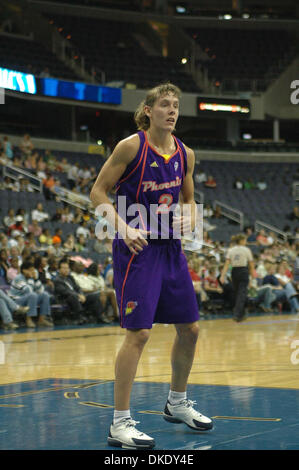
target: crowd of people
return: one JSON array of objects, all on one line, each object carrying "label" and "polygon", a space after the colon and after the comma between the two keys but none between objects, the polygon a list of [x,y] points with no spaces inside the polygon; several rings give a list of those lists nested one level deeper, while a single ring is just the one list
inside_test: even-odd
[{"label": "crowd of people", "polygon": [[[96,217],[87,210],[59,203],[58,188],[62,185],[52,176],[51,171],[66,173],[68,190],[87,194],[96,175],[95,170],[70,164],[64,159],[59,160],[46,150],[42,156],[35,150],[29,135],[25,135],[15,153],[7,137],[0,140],[0,163],[5,164],[10,160],[16,166],[30,171],[43,180],[45,199],[53,199],[57,201],[55,214],[50,214],[45,204],[38,202],[31,211],[10,208],[7,213],[2,215],[0,234],[0,313],[3,329],[15,330],[24,323],[27,328],[51,326],[62,317],[68,322],[81,324],[92,320],[106,323],[117,321],[119,314],[113,282],[112,239],[98,240],[95,234]],[[294,313],[299,311],[298,295],[299,289],[298,257],[299,247],[298,231],[285,242],[277,239],[275,233],[267,233],[262,229],[256,234],[251,226],[245,229],[248,244],[254,252],[255,274],[249,285],[247,305],[255,311],[260,310],[266,312],[281,310]],[[214,227],[209,221],[222,217],[220,209],[206,204],[204,210],[204,246],[200,252],[185,251],[200,311],[203,315],[218,312],[231,311],[234,303],[234,293],[229,270],[224,284],[220,282],[220,275],[230,244],[212,240],[210,234]],[[0,189],[21,190],[26,186],[29,191],[30,183],[3,179],[0,183]],[[106,260],[102,265],[96,264],[90,255],[90,246],[95,252],[106,254]],[[64,230],[64,224],[72,224],[73,229],[70,233]],[[52,227],[51,222],[60,222],[59,228]],[[57,304],[63,307],[56,315]],[[292,216],[298,215],[295,209]]]}]

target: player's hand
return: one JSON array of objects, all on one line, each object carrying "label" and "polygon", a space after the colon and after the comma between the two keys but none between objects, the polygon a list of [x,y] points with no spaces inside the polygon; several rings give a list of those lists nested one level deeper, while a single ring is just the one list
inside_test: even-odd
[{"label": "player's hand", "polygon": [[131,227],[128,226],[127,231],[126,238],[124,238],[124,241],[131,252],[132,253],[138,255],[148,243],[145,237],[151,233],[152,232],[140,229],[135,229]]}]

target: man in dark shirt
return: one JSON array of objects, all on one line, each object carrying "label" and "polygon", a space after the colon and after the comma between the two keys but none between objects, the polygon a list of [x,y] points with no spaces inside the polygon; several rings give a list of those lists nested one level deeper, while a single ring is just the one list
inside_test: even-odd
[{"label": "man in dark shirt", "polygon": [[100,319],[103,308],[98,295],[91,295],[85,296],[73,278],[70,274],[70,269],[68,261],[62,259],[59,264],[59,270],[58,275],[54,278],[55,293],[60,301],[67,304],[71,312],[82,321],[82,314],[87,311],[94,315]]}]

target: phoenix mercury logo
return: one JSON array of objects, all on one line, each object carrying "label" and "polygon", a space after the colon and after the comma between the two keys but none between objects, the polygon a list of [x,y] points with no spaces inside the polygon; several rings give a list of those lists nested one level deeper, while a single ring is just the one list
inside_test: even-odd
[{"label": "phoenix mercury logo", "polygon": [[177,175],[176,179],[169,182],[166,182],[158,184],[154,181],[144,181],[142,182],[143,188],[143,192],[147,192],[148,190],[153,191],[157,191],[165,189],[168,189],[173,187],[180,186],[182,182],[181,177],[180,179]]}]

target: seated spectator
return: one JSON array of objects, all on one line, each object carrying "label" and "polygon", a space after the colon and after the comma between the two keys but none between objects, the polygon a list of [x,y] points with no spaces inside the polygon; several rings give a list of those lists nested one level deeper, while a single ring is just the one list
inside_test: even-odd
[{"label": "seated spectator", "polygon": [[42,233],[42,228],[39,224],[37,220],[33,220],[31,224],[28,227],[28,233],[33,233],[34,237],[39,237]]},{"label": "seated spectator", "polygon": [[45,229],[45,227],[42,231],[41,235],[39,237],[39,243],[43,246],[49,246],[53,244],[52,238],[53,238],[50,233],[49,229]]},{"label": "seated spectator", "polygon": [[80,224],[76,231],[76,236],[78,239],[79,235],[83,235],[86,239],[89,239],[91,237],[91,233],[88,227],[87,226],[87,221],[83,220]]},{"label": "seated spectator", "polygon": [[29,223],[29,215],[24,208],[19,208],[16,213],[16,216],[21,216],[23,219],[23,226],[25,230],[25,232],[27,228]]},{"label": "seated spectator", "polygon": [[25,134],[20,144],[20,148],[21,150],[25,156],[31,155],[32,150],[33,152],[34,146],[32,142],[29,134]]},{"label": "seated spectator", "polygon": [[292,220],[298,220],[299,218],[299,207],[297,206],[296,205],[293,209],[292,213],[289,215],[289,219]]},{"label": "seated spectator", "polygon": [[49,215],[48,213],[44,211],[42,203],[38,203],[35,209],[32,211],[31,216],[32,221],[36,220],[36,221],[40,223],[45,221],[49,220]]},{"label": "seated spectator", "polygon": [[7,273],[9,268],[8,257],[8,251],[5,249],[1,249],[0,252],[0,277],[2,280],[2,284],[8,281],[7,278]]},{"label": "seated spectator", "polygon": [[20,274],[20,268],[19,261],[18,257],[12,257],[10,261],[10,266],[7,271],[7,281],[10,283],[14,280],[16,276]]},{"label": "seated spectator", "polygon": [[204,183],[205,187],[210,188],[214,188],[218,185],[217,184],[213,176],[211,175],[209,175],[206,182]]},{"label": "seated spectator", "polygon": [[299,312],[299,304],[297,298],[295,297],[297,293],[294,287],[291,282],[287,282],[282,276],[277,273],[277,263],[268,263],[267,268],[268,273],[264,278],[262,284],[267,285],[272,288],[274,293],[276,296],[276,302],[281,302],[287,301],[291,308],[291,313]]},{"label": "seated spectator", "polygon": [[276,300],[276,296],[271,287],[267,286],[259,286],[256,279],[253,279],[250,284],[249,289],[248,295],[253,299],[254,305],[261,308],[265,312],[272,312],[271,304]]},{"label": "seated spectator", "polygon": [[79,164],[77,163],[74,165],[70,166],[67,173],[67,177],[68,183],[70,190],[73,190],[74,186],[75,187],[78,177],[79,168]]},{"label": "seated spectator", "polygon": [[29,249],[31,253],[33,253],[39,250],[39,247],[33,233],[27,233],[25,237],[25,246]]},{"label": "seated spectator", "polygon": [[265,229],[261,229],[259,232],[258,236],[256,238],[257,244],[261,246],[268,246],[272,244],[273,242],[271,244],[271,239],[269,239],[264,230]]},{"label": "seated spectator", "polygon": [[248,180],[244,182],[244,189],[256,189],[256,186],[253,180],[251,178],[249,179]]},{"label": "seated spectator", "polygon": [[214,212],[212,206],[209,204],[205,204],[203,208],[203,215],[204,217],[209,218],[213,217]]},{"label": "seated spectator", "polygon": [[24,225],[23,218],[21,215],[17,215],[15,219],[15,223],[9,227],[8,231],[8,235],[11,236],[15,237],[17,235],[25,235],[26,231]]},{"label": "seated spectator", "polygon": [[5,176],[4,179],[2,187],[5,190],[10,190],[16,192],[18,192],[20,188],[19,182],[15,181],[7,176]]},{"label": "seated spectator", "polygon": [[12,314],[25,314],[29,311],[29,307],[20,306],[5,293],[5,292],[0,289],[0,314],[3,324],[3,329],[8,330],[14,330],[20,327],[19,325],[13,321],[13,318]]},{"label": "seated spectator", "polygon": [[244,187],[243,182],[238,178],[234,181],[233,188],[236,189],[242,190]]},{"label": "seated spectator", "polygon": [[66,253],[76,251],[75,248],[75,237],[71,234],[69,234],[66,239],[66,240],[63,244],[62,248],[64,253]]},{"label": "seated spectator", "polygon": [[61,217],[61,221],[65,223],[69,223],[73,222],[74,216],[74,214],[70,211],[70,207],[69,206],[65,206],[62,211]]},{"label": "seated spectator", "polygon": [[102,275],[101,276],[101,271],[100,267],[96,263],[92,263],[87,269],[87,273],[88,277],[94,288],[99,290],[99,291],[107,296],[107,300],[103,296],[101,299],[104,309],[107,305],[107,302],[110,303],[113,309],[113,315],[112,319],[118,319],[119,313],[117,303],[115,290],[106,286],[105,281]]},{"label": "seated spectator", "polygon": [[37,270],[38,274],[38,278],[41,282],[45,288],[45,290],[51,295],[55,294],[54,293],[54,283],[49,272],[48,271],[48,257],[46,256],[41,256],[37,255],[35,259],[34,264],[36,270]]},{"label": "seated spectator", "polygon": [[268,189],[267,188],[267,184],[265,180],[263,179],[262,179],[256,183],[258,184],[256,185],[257,189],[262,190]]},{"label": "seated spectator", "polygon": [[206,182],[207,181],[207,177],[204,171],[202,170],[200,171],[199,172],[195,174],[195,182],[198,183]]},{"label": "seated spectator", "polygon": [[48,171],[46,173],[47,176],[46,177],[43,181],[43,192],[46,199],[49,200],[53,199],[53,196],[51,190],[55,185],[55,180],[52,174]]},{"label": "seated spectator", "polygon": [[249,226],[245,228],[245,233],[247,237],[247,243],[250,243],[255,244],[257,240],[257,236],[254,232],[254,231],[252,227]]},{"label": "seated spectator", "polygon": [[20,178],[19,181],[20,186],[19,187],[19,192],[34,192],[34,189],[27,178]]},{"label": "seated spectator", "polygon": [[78,239],[75,244],[75,251],[78,252],[86,251],[87,249],[87,241],[83,234],[79,235]]},{"label": "seated spectator", "polygon": [[76,207],[75,210],[73,222],[75,224],[80,224],[82,222],[83,218],[83,212],[80,208]]},{"label": "seated spectator", "polygon": [[204,278],[203,287],[205,291],[211,299],[223,299],[223,288],[221,287],[217,278],[217,272],[215,267],[210,267],[208,276]]},{"label": "seated spectator", "polygon": [[10,297],[20,306],[27,306],[29,307],[26,318],[26,325],[29,329],[37,327],[33,320],[33,317],[37,317],[37,308],[40,307],[40,313],[37,325],[40,326],[50,326],[54,325],[50,319],[51,310],[50,305],[50,298],[48,293],[44,289],[32,262],[28,261],[24,261],[21,267],[21,274],[15,277],[11,285],[9,292]]},{"label": "seated spectator", "polygon": [[56,211],[54,215],[52,216],[51,221],[61,221],[62,214],[63,210],[61,207],[56,208]]},{"label": "seated spectator", "polygon": [[82,313],[88,311],[100,319],[103,312],[103,307],[101,304],[98,294],[94,295],[85,296],[78,285],[70,274],[69,262],[63,259],[59,263],[59,274],[54,278],[55,294],[58,300],[68,305],[71,314],[75,316],[82,324],[85,320]]},{"label": "seated spectator", "polygon": [[52,243],[53,245],[58,244],[61,246],[62,242],[62,237],[63,233],[61,228],[57,228],[52,238]]},{"label": "seated spectator", "polygon": [[3,222],[4,226],[7,228],[15,224],[15,213],[14,209],[10,208],[7,214],[8,215],[4,217]]}]

